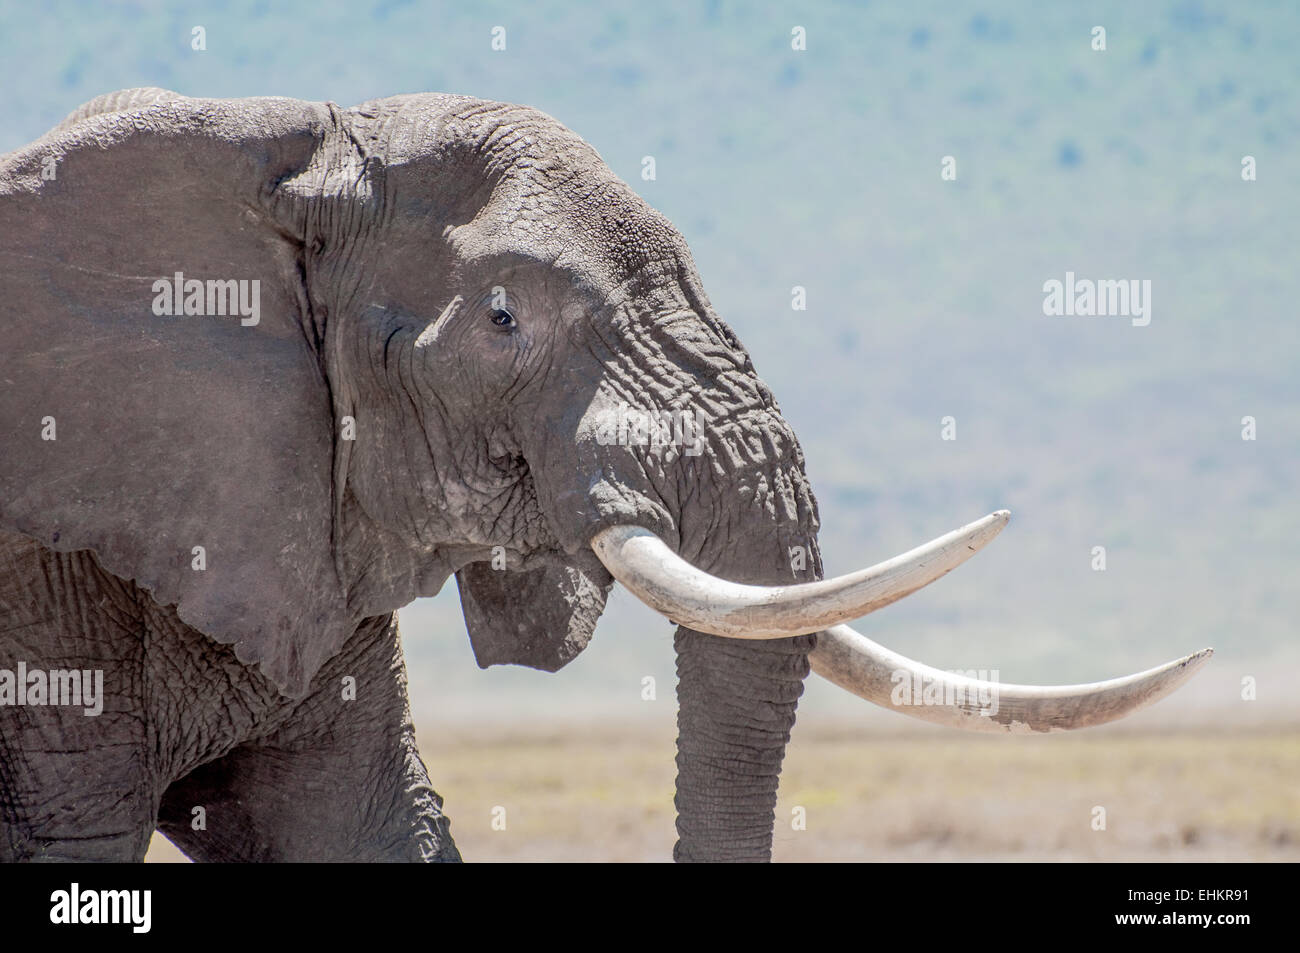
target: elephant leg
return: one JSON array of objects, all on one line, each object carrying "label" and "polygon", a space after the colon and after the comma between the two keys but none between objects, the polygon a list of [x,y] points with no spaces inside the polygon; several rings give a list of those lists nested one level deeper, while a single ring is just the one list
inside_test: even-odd
[{"label": "elephant leg", "polygon": [[157,799],[142,768],[144,751],[138,719],[121,718],[119,724],[94,725],[78,708],[0,708],[0,862],[37,861],[136,862],[143,860],[153,830]]},{"label": "elephant leg", "polygon": [[245,742],[220,758],[200,766],[170,786],[162,797],[158,829],[195,861],[459,861],[440,798],[432,788],[417,751],[405,690],[405,674],[394,615],[364,621],[340,655],[330,661],[315,678],[310,694],[270,734]]},{"label": "elephant leg", "polygon": [[155,782],[150,725],[136,710],[143,663],[143,626],[134,594],[128,586],[100,571],[87,552],[54,553],[23,537],[0,533],[0,726],[0,861],[140,861],[147,848],[162,785]]}]

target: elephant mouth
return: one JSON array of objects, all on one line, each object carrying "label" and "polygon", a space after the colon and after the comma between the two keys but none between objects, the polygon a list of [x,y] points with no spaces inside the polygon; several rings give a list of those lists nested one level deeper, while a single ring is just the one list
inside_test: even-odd
[{"label": "elephant mouth", "polygon": [[1009,511],[1000,510],[877,565],[836,578],[784,586],[744,585],[716,577],[691,565],[650,530],[626,523],[598,530],[591,539],[591,548],[612,576],[649,607],[678,625],[728,639],[767,640],[819,633],[816,647],[808,654],[812,671],[866,700],[932,722],[969,730],[1022,733],[1061,731],[1093,726],[1116,720],[1157,701],[1180,686],[1214,654],[1210,648],[1140,673],[1095,683],[1055,686],[1013,685],[937,670],[888,650],[843,624],[906,597],[958,567],[998,535],[1009,519]]}]

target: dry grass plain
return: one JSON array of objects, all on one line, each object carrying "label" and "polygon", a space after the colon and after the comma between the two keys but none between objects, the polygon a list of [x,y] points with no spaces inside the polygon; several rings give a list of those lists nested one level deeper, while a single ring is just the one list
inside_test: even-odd
[{"label": "dry grass plain", "polygon": [[[798,724],[787,757],[777,811],[775,861],[1057,860],[1062,861],[1300,861],[1300,723],[1269,724],[1229,730],[1210,727],[1131,730],[1122,726],[1043,737],[990,737],[954,734],[922,725],[865,732],[859,723]],[[422,752],[452,820],[452,833],[469,861],[666,861],[673,845],[673,732],[661,726],[555,725],[495,729],[467,726],[420,733]],[[184,860],[176,849],[156,835],[148,861]],[[1092,829],[1096,807],[1105,808],[1105,830]],[[495,808],[505,808],[505,830],[493,827]],[[794,830],[795,808],[803,808],[807,828]]]}]

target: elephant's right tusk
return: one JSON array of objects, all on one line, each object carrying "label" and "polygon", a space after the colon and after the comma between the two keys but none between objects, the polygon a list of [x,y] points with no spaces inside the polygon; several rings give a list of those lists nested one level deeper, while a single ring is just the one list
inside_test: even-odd
[{"label": "elephant's right tusk", "polygon": [[745,585],[724,580],[691,566],[651,532],[638,526],[618,525],[599,531],[590,542],[593,550],[612,575],[643,602],[676,623],[706,633],[737,639],[777,639],[817,632],[835,624],[867,614],[903,598],[953,570],[994,538],[1006,524],[1010,511],[1000,510],[892,559],[854,573],[822,581],[784,586]]},{"label": "elephant's right tusk", "polygon": [[1119,719],[1164,697],[1188,680],[1214,653],[1210,648],[1137,674],[1101,682],[1063,686],[1042,686],[1003,684],[934,669],[884,648],[844,624],[820,632],[817,645],[808,657],[813,671],[852,693],[881,706],[942,725],[978,731],[1022,733],[1062,731],[1097,725]]}]

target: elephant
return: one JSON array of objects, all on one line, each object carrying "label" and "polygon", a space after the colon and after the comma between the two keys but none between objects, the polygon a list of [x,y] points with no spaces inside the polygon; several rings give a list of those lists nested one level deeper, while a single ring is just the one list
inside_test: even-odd
[{"label": "elephant", "polygon": [[[682,234],[621,181],[583,139],[537,109],[449,94],[403,94],[350,107],[284,98],[204,99],[153,88],[119,91],[89,102],[40,139],[0,158],[0,310],[5,354],[0,391],[0,859],[140,861],[156,829],[196,861],[459,861],[451,827],[415,746],[396,611],[455,577],[475,661],[557,671],[586,648],[616,580],[677,627],[676,861],[770,861],[778,779],[805,679],[811,671],[871,701],[933,722],[982,731],[1045,733],[1117,719],[1171,692],[1209,659],[1209,649],[1124,679],[1060,687],[1000,685],[930,668],[881,647],[846,625],[942,577],[994,538],[1009,518],[1000,510],[874,567],[823,579],[818,512],[799,443],[735,333],[712,308]],[[924,684],[927,704],[899,689]]]}]

